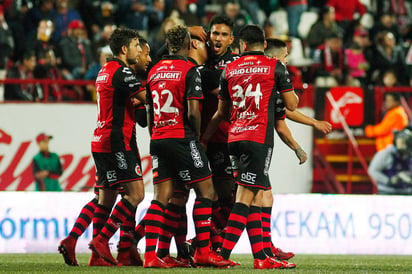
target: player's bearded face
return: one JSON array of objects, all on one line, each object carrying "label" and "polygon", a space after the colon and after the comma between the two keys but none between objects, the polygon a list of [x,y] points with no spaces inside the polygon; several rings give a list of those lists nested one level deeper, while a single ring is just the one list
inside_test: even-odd
[{"label": "player's bearded face", "polygon": [[132,65],[137,63],[139,58],[142,51],[138,39],[137,40],[136,38],[132,40],[129,46],[126,54],[126,58],[128,65]]}]

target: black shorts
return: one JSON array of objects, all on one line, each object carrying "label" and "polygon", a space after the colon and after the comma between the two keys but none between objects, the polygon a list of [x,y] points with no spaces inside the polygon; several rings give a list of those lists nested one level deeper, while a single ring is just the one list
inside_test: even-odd
[{"label": "black shorts", "polygon": [[139,155],[137,151],[122,151],[124,152],[102,153],[92,152],[96,168],[96,187],[99,188],[99,187],[115,189],[119,189],[119,183],[126,183],[131,181],[140,180],[142,179],[141,163]]},{"label": "black shorts", "polygon": [[153,180],[154,184],[162,182],[171,179],[175,180],[176,184],[180,183],[188,185],[197,182],[202,181],[212,176],[209,162],[203,149],[200,145],[199,141],[190,138],[180,139],[170,139],[152,140],[150,144],[150,153],[152,156]]},{"label": "black shorts", "polygon": [[230,160],[229,156],[228,145],[227,143],[208,143],[206,153],[210,163],[213,175],[213,178],[218,179],[233,179],[233,174]]},{"label": "black shorts", "polygon": [[240,141],[229,143],[229,149],[230,157],[235,176],[236,183],[243,186],[254,187],[267,190],[271,188],[270,182],[268,174],[272,155],[273,148],[269,146],[249,141]]}]

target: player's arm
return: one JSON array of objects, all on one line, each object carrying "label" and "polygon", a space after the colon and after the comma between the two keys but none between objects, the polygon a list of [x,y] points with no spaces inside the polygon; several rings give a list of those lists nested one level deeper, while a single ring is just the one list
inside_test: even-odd
[{"label": "player's arm", "polygon": [[324,133],[324,134],[328,134],[332,130],[332,126],[329,122],[325,121],[320,121],[306,115],[297,110],[291,111],[287,109],[286,110],[286,117],[291,120],[295,122],[310,126],[311,126]]},{"label": "player's arm", "polygon": [[218,105],[217,110],[209,122],[205,131],[202,137],[202,143],[206,144],[217,129],[221,122],[225,119],[230,116],[231,111],[232,107],[232,102],[229,94],[227,82],[225,78],[226,71],[223,71],[220,81],[220,88]]},{"label": "player's arm", "polygon": [[127,67],[121,67],[113,74],[113,87],[121,92],[124,92],[131,97],[137,98],[141,103],[145,103],[146,99],[146,91],[139,80],[137,78],[135,74],[131,68]]},{"label": "player's arm", "polygon": [[288,110],[293,111],[297,108],[299,100],[298,97],[295,92],[293,86],[289,77],[289,74],[287,70],[285,65],[283,65],[283,63],[278,60],[276,64],[275,71],[275,81],[277,89],[280,93],[284,102],[285,106]]},{"label": "player's arm", "polygon": [[199,101],[203,99],[202,84],[201,76],[199,71],[197,67],[193,67],[187,72],[186,79],[186,96],[188,112],[187,113],[187,117],[190,125],[194,132],[196,137],[199,138],[200,136],[201,114],[200,109],[200,105]]},{"label": "player's arm", "polygon": [[146,109],[147,121],[148,129],[150,136],[152,135],[154,123],[154,117],[153,104],[152,95],[150,89],[149,83],[148,81],[146,88],[147,92],[146,93],[146,103],[145,105]]},{"label": "player's arm", "polygon": [[283,142],[290,148],[294,151],[296,155],[299,160],[299,164],[303,164],[307,159],[307,155],[306,153],[300,146],[293,137],[291,132],[286,123],[285,120],[281,119],[282,120],[276,120],[275,125],[276,131]]}]

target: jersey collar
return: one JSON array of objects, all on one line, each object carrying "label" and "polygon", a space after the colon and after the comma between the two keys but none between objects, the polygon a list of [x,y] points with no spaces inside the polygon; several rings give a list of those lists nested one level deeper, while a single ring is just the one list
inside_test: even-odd
[{"label": "jersey collar", "polygon": [[187,60],[192,63],[196,66],[198,66],[199,65],[196,60],[190,57],[188,57]]},{"label": "jersey collar", "polygon": [[127,66],[127,64],[123,62],[123,61],[118,58],[114,57],[111,57],[107,58],[107,61],[115,61],[119,62],[122,66]]},{"label": "jersey collar", "polygon": [[179,55],[166,55],[161,59],[164,60],[182,60],[187,61],[187,58],[183,56]]}]

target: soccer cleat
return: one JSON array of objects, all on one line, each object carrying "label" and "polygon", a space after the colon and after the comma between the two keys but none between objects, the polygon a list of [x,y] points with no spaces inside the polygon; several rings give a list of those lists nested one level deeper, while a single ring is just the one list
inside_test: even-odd
[{"label": "soccer cleat", "polygon": [[223,259],[223,257],[222,257],[215,252],[210,250],[206,252],[200,253],[198,248],[196,251],[194,255],[194,264],[197,266],[210,266],[221,267],[230,266],[231,262],[231,261]]},{"label": "soccer cleat", "polygon": [[107,262],[102,258],[95,252],[92,252],[92,254],[89,260],[88,266],[114,266],[114,265],[108,262]]},{"label": "soccer cleat", "polygon": [[172,257],[169,255],[165,256],[167,257],[162,258],[163,261],[172,265],[174,266],[172,267],[191,267],[188,260],[183,261],[179,260],[176,258]]},{"label": "soccer cleat", "polygon": [[262,260],[260,259],[254,259],[254,269],[272,269],[276,268],[280,269],[283,268],[283,264],[281,262],[271,259],[273,258],[267,257],[266,258]]},{"label": "soccer cleat", "polygon": [[173,265],[164,261],[156,256],[156,255],[150,257],[145,255],[143,266],[145,268],[169,268],[173,267]]},{"label": "soccer cleat", "polygon": [[288,260],[293,257],[296,255],[292,252],[285,252],[280,249],[281,248],[276,248],[273,244],[272,247],[271,247],[273,255],[277,257],[281,260]]},{"label": "soccer cleat", "polygon": [[77,240],[73,238],[69,237],[67,237],[61,241],[59,247],[58,245],[58,250],[63,256],[65,263],[70,266],[79,266],[79,265],[76,259],[75,253],[75,249]]},{"label": "soccer cleat", "polygon": [[283,264],[283,268],[296,268],[296,264],[288,262],[289,261],[282,260],[281,263]]},{"label": "soccer cleat", "polygon": [[141,258],[138,250],[136,245],[134,244],[133,243],[129,250],[130,256],[131,265],[134,266],[143,266],[143,262]]},{"label": "soccer cleat", "polygon": [[100,237],[98,236],[89,243],[89,248],[93,251],[95,252],[106,261],[112,264],[113,265],[117,265],[117,261],[116,260],[112,255],[107,241],[102,241]]}]

